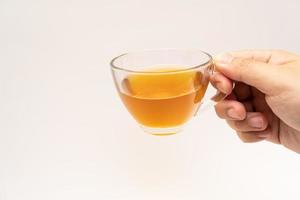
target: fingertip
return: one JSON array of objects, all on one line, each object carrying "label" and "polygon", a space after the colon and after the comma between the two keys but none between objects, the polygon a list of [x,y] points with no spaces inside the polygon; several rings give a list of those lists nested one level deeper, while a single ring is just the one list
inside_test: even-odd
[{"label": "fingertip", "polygon": [[246,110],[243,104],[237,101],[233,100],[224,100],[215,105],[215,110],[218,116],[223,119],[232,120],[244,120],[246,117]]},{"label": "fingertip", "polygon": [[222,93],[229,94],[232,92],[233,86],[233,82],[228,78],[222,74],[218,72],[216,72],[211,76],[210,80],[213,86],[222,92]]},{"label": "fingertip", "polygon": [[234,112],[236,112],[238,116],[239,116],[241,117],[237,120],[244,120],[247,116],[247,112],[245,107],[242,103],[238,101],[234,101],[234,103],[232,105],[231,110],[232,108]]}]

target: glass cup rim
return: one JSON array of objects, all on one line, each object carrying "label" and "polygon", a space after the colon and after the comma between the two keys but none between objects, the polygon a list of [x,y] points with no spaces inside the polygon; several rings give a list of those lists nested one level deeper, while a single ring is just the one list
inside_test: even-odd
[{"label": "glass cup rim", "polygon": [[[208,53],[204,51],[199,49],[189,48],[162,48],[160,49],[150,49],[135,51],[127,52],[122,54],[115,57],[110,61],[110,65],[112,70],[117,70],[124,71],[130,73],[134,73],[153,74],[166,74],[170,73],[183,72],[193,70],[195,70],[204,66],[207,66],[208,64],[213,62],[213,60],[212,56]],[[174,50],[185,51],[190,50],[197,51],[207,56],[208,58],[208,60],[207,61],[200,64],[191,66],[183,69],[179,69],[167,71],[156,71],[138,70],[134,70],[126,68],[120,67],[114,64],[116,60],[130,54],[133,54],[143,52],[162,51],[171,51],[169,50]]]}]

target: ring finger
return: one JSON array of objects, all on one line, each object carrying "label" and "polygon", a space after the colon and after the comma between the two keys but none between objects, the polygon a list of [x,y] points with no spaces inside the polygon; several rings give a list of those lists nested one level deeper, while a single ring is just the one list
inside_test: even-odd
[{"label": "ring finger", "polygon": [[257,112],[247,112],[246,117],[244,120],[227,120],[227,122],[231,128],[232,128],[238,132],[261,131],[266,129],[268,125],[268,121],[266,117],[261,113]]}]

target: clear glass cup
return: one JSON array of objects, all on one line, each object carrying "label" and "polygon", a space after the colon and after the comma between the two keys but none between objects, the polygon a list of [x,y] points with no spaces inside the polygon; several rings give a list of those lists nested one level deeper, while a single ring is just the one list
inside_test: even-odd
[{"label": "clear glass cup", "polygon": [[167,135],[174,134],[182,130],[183,127],[196,113],[225,98],[226,95],[210,86],[210,78],[214,71],[214,65],[211,55],[201,50],[187,49],[160,49],[156,50],[150,50],[123,54],[113,59],[110,64],[114,81],[119,94],[125,106],[144,131],[154,135]]}]

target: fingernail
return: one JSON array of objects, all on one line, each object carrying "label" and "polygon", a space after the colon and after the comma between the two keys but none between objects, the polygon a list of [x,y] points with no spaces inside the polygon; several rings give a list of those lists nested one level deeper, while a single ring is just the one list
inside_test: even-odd
[{"label": "fingernail", "polygon": [[217,65],[224,66],[232,62],[233,58],[233,56],[228,53],[223,53],[225,54],[221,54],[217,56],[216,55],[215,61]]},{"label": "fingernail", "polygon": [[261,117],[253,117],[248,120],[248,125],[254,128],[262,128],[263,126],[263,121]]},{"label": "fingernail", "polygon": [[230,118],[238,120],[242,120],[242,117],[232,108],[228,110],[227,113],[227,114]]}]

